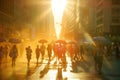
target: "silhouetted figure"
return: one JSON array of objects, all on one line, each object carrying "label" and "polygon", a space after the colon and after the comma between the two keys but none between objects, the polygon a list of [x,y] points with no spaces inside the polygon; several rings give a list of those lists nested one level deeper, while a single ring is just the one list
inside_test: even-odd
[{"label": "silhouetted figure", "polygon": [[52,52],[52,48],[51,44],[48,44],[47,50],[49,59],[50,62],[51,59]]},{"label": "silhouetted figure", "polygon": [[70,55],[71,60],[72,60],[74,55],[75,49],[72,45],[71,43],[69,47],[68,46],[68,51]]},{"label": "silhouetted figure", "polygon": [[3,49],[3,53],[4,53],[6,59],[7,59],[8,53],[8,46],[6,44]]},{"label": "silhouetted figure", "polygon": [[58,65],[58,69],[57,73],[56,80],[63,80],[62,68],[61,65]]},{"label": "silhouetted figure", "polygon": [[64,70],[65,72],[67,67],[66,54],[66,45],[64,45],[66,44],[62,45],[61,49],[62,47],[62,61]]},{"label": "silhouetted figure", "polygon": [[74,59],[76,58],[72,59],[72,68],[71,72],[77,72],[77,61]]},{"label": "silhouetted figure", "polygon": [[58,44],[54,44],[53,47],[54,57],[56,58],[56,62],[57,62],[58,54]]},{"label": "silhouetted figure", "polygon": [[96,48],[95,55],[94,56],[95,64],[95,68],[98,73],[101,74],[102,67],[103,61],[103,50],[102,45],[98,45]]},{"label": "silhouetted figure", "polygon": [[80,59],[83,60],[84,58],[83,59],[84,54],[84,50],[83,45],[80,45]]},{"label": "silhouetted figure", "polygon": [[3,48],[4,47],[0,46],[0,67],[1,67],[3,56]]},{"label": "silhouetted figure", "polygon": [[62,61],[62,54],[63,56],[62,49],[62,44],[59,44],[58,49],[57,47],[58,53],[57,52],[58,56],[58,60],[60,64]]},{"label": "silhouetted figure", "polygon": [[32,50],[30,46],[29,45],[26,49],[26,54],[28,62],[28,67],[30,64],[30,62],[32,54]]},{"label": "silhouetted figure", "polygon": [[119,44],[117,44],[115,48],[115,51],[116,59],[120,58],[119,57],[119,52],[120,54],[119,48]]},{"label": "silhouetted figure", "polygon": [[35,51],[36,53],[37,65],[39,60],[40,54],[40,49],[38,44],[37,47]]},{"label": "silhouetted figure", "polygon": [[9,56],[12,58],[12,67],[16,66],[15,65],[16,59],[18,55],[18,50],[16,46],[17,45],[13,45],[13,47],[11,48]]},{"label": "silhouetted figure", "polygon": [[45,45],[43,43],[40,48],[41,50],[42,60],[44,60],[45,50]]},{"label": "silhouetted figure", "polygon": [[73,46],[75,47],[74,50],[74,58],[76,61],[76,63],[79,59],[79,49],[78,45]]}]

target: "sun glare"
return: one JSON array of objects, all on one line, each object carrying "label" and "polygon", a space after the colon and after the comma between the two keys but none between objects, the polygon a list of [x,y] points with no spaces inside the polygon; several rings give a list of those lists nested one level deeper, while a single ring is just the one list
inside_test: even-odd
[{"label": "sun glare", "polygon": [[57,15],[61,16],[60,15],[62,16],[64,11],[64,9],[66,5],[67,1],[65,0],[52,0],[52,7],[54,17],[55,16],[59,16]]},{"label": "sun glare", "polygon": [[67,1],[65,0],[53,0],[51,1],[52,7],[52,9],[54,17],[54,20],[56,32],[57,39],[58,37],[59,39],[61,30],[62,24],[62,18],[65,7],[67,3]]}]

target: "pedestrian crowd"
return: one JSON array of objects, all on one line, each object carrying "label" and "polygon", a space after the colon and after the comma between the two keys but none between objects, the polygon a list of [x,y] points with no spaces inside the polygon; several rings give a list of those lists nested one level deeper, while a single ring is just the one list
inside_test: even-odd
[{"label": "pedestrian crowd", "polygon": [[[100,73],[101,73],[103,61],[103,56],[109,57],[114,55],[113,54],[115,55],[116,59],[119,59],[120,55],[120,45],[118,42],[117,44],[105,45],[98,44],[94,45],[91,49],[90,47],[91,47],[90,45],[82,44],[78,44],[74,42],[75,43],[71,43],[67,45],[68,44],[58,43],[50,43],[46,46],[43,42],[41,45],[36,45],[36,47],[34,51],[33,50],[29,44],[24,50],[26,51],[27,65],[30,66],[30,62],[32,58],[33,53],[35,53],[36,57],[36,62],[38,66],[39,62],[39,58],[40,60],[40,57],[42,62],[45,58],[45,54],[47,53],[48,59],[50,61],[55,58],[57,59],[55,60],[59,62],[59,64],[67,64],[67,62],[66,57],[69,56],[71,60],[72,64],[72,69],[75,70],[77,65],[77,62],[84,60],[84,57],[85,53],[92,53],[95,64],[95,70]],[[3,46],[0,46],[0,66],[2,65],[3,59],[3,58],[7,59],[8,55],[11,59],[12,65],[12,67],[15,67],[17,57],[19,56],[17,45],[13,45],[10,49],[10,51],[7,50],[9,50],[7,45]],[[63,66],[66,68],[66,65]]]}]

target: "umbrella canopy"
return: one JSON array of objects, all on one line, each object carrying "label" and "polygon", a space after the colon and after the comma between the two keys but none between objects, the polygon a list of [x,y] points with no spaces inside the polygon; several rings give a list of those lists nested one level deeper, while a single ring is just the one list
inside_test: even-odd
[{"label": "umbrella canopy", "polygon": [[21,43],[21,40],[20,39],[13,38],[9,39],[10,44],[11,43],[15,43],[16,44]]},{"label": "umbrella canopy", "polygon": [[93,37],[94,42],[100,44],[102,44],[106,45],[107,44],[111,44],[111,41],[108,39],[102,36],[97,36],[99,37]]},{"label": "umbrella canopy", "polygon": [[39,40],[39,43],[47,43],[47,40],[43,39]]},{"label": "umbrella canopy", "polygon": [[0,38],[0,42],[6,42],[6,39],[4,38]]},{"label": "umbrella canopy", "polygon": [[70,41],[66,44],[78,44],[74,41]]},{"label": "umbrella canopy", "polygon": [[57,42],[55,43],[66,44],[66,41],[64,40],[58,40],[54,42]]}]

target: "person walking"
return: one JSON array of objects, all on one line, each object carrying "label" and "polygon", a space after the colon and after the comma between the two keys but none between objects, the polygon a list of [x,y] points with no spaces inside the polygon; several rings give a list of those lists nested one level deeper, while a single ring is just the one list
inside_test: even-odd
[{"label": "person walking", "polygon": [[48,44],[47,51],[49,59],[50,62],[51,59],[52,52],[52,48],[51,44]]},{"label": "person walking", "polygon": [[35,51],[36,55],[37,63],[38,66],[38,63],[40,55],[40,49],[38,44],[37,47]]},{"label": "person walking", "polygon": [[84,60],[84,56],[83,58],[84,54],[84,46],[82,45],[80,45],[80,59],[83,60]]},{"label": "person walking", "polygon": [[2,63],[3,57],[3,48],[4,47],[0,46],[0,68]]},{"label": "person walking", "polygon": [[30,46],[29,45],[26,49],[26,53],[28,64],[29,67],[30,63],[30,62],[32,54],[32,50]]},{"label": "person walking", "polygon": [[8,46],[6,44],[3,49],[3,52],[6,60],[7,60],[8,52]]},{"label": "person walking", "polygon": [[18,50],[16,45],[12,45],[14,46],[11,48],[9,56],[12,58],[12,67],[16,67],[15,66],[16,59],[18,55]]},{"label": "person walking", "polygon": [[103,49],[102,45],[99,44],[96,48],[96,49],[94,57],[95,63],[95,68],[98,73],[101,74],[102,67],[103,63],[103,56],[104,52],[103,54]]},{"label": "person walking", "polygon": [[40,48],[41,50],[42,60],[44,60],[45,50],[45,46],[42,42],[42,44]]},{"label": "person walking", "polygon": [[119,59],[119,52],[120,54],[119,48],[119,44],[116,44],[115,51],[116,60],[117,59]]}]

